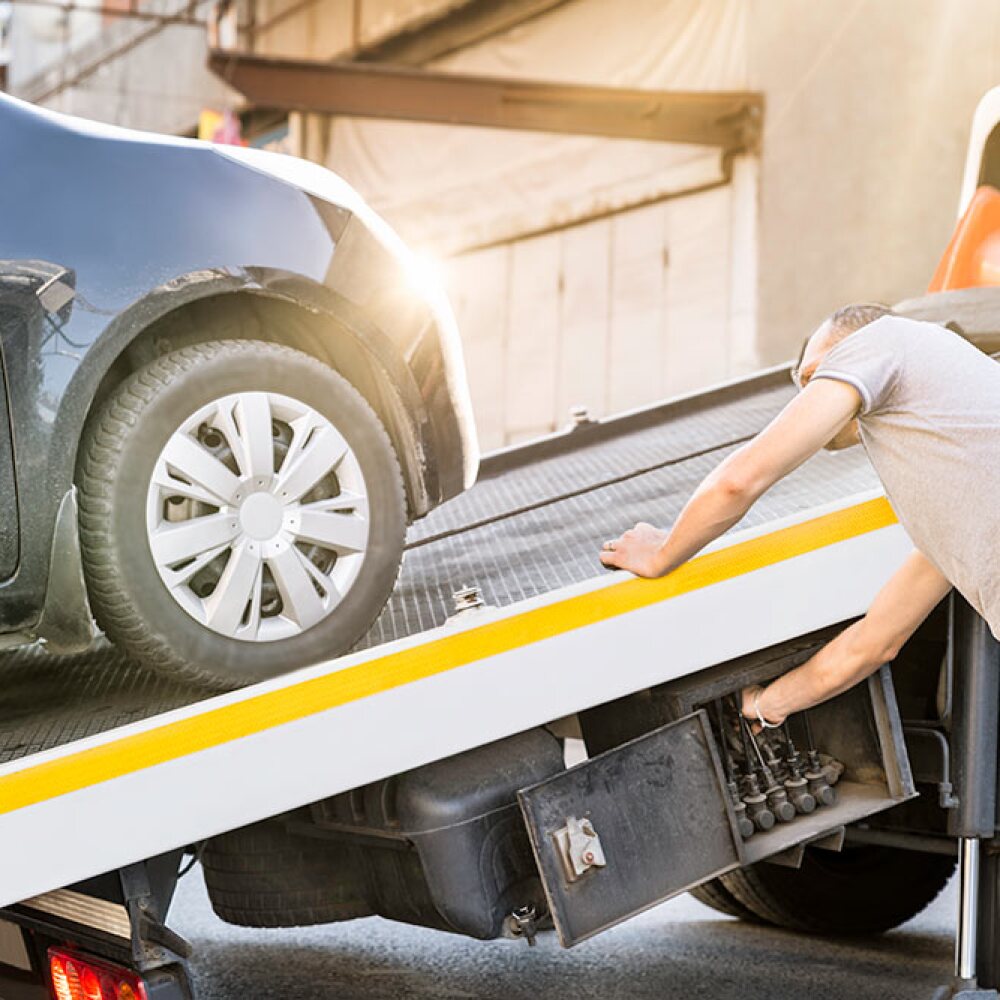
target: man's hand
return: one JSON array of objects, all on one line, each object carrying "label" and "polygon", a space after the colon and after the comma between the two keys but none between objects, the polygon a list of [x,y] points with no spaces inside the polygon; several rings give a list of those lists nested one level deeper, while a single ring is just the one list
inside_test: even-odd
[{"label": "man's hand", "polygon": [[643,577],[656,577],[661,575],[668,569],[661,552],[669,533],[656,528],[648,523],[640,522],[627,531],[616,540],[605,542],[599,558],[606,567],[623,569]]},{"label": "man's hand", "polygon": [[[762,730],[758,712],[759,700],[766,689],[761,685],[751,685],[743,689],[741,703],[741,713],[743,717],[751,721],[755,732]],[[781,725],[785,720],[784,715],[778,716],[769,711],[764,717],[767,722],[773,725]]]}]

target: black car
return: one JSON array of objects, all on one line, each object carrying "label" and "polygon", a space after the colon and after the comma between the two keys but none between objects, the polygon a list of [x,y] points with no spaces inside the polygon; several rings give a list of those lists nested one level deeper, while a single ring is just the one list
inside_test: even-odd
[{"label": "black car", "polygon": [[58,115],[0,94],[0,339],[6,399],[0,409],[0,645],[42,641],[53,651],[88,648],[99,629],[137,661],[189,678],[230,686],[271,676],[345,651],[366,631],[386,601],[398,573],[407,523],[472,484],[479,460],[458,335],[445,296],[399,239],[344,181],[321,166],[278,154],[130,131]]}]

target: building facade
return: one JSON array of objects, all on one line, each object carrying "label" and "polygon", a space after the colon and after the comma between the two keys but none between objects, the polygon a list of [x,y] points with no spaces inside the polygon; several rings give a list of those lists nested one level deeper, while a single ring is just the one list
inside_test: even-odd
[{"label": "building facade", "polygon": [[[845,4],[811,4],[798,0],[517,0],[489,5],[470,0],[240,0],[232,6],[235,44],[263,55],[318,59],[383,59],[451,72],[662,90],[761,92],[765,102],[760,148],[733,156],[709,147],[293,114],[286,123],[245,116],[250,139],[258,132],[343,174],[443,275],[459,318],[483,446],[514,443],[562,425],[573,405],[604,416],[788,360],[822,315],[849,300],[895,301],[922,292],[949,237],[958,201],[969,124],[978,98],[1000,79],[1000,7],[991,0],[854,0]],[[203,108],[240,108],[240,97],[206,69],[206,19],[215,5],[161,1],[141,9],[184,15],[191,23],[161,24],[14,6],[9,86],[15,93],[65,111],[136,127],[193,135]]]}]

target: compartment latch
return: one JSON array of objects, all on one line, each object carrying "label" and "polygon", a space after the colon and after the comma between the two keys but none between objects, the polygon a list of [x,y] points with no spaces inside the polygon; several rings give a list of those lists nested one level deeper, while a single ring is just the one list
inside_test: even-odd
[{"label": "compartment latch", "polygon": [[588,818],[567,817],[566,825],[552,834],[567,877],[570,882],[575,882],[593,868],[605,867],[607,863],[599,836]]}]

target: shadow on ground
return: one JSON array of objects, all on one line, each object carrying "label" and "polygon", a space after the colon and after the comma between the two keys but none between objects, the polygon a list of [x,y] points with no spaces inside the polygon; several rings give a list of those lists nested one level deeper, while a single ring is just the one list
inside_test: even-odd
[{"label": "shadow on ground", "polygon": [[198,871],[182,883],[171,922],[195,944],[194,973],[200,1000],[424,1000],[450,998],[485,1000],[743,1000],[919,1000],[949,978],[954,886],[925,913],[896,932],[863,941],[832,941],[801,936],[721,918],[685,895],[567,952],[550,933],[533,950],[519,942],[477,942],[373,918],[337,926],[276,931],[230,928],[212,915]]}]

